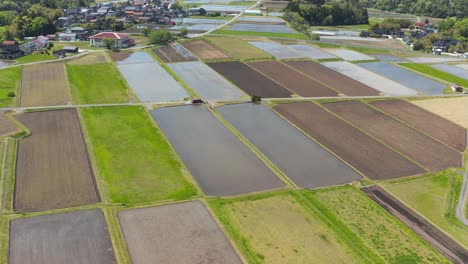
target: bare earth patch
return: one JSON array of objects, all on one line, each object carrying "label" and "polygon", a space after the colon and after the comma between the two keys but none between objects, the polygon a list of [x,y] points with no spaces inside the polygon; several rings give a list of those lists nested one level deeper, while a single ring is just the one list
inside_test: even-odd
[{"label": "bare earth patch", "polygon": [[412,103],[445,118],[466,128],[468,128],[468,97],[461,97],[457,98],[450,98],[432,99],[424,100],[412,101]]},{"label": "bare earth patch", "polygon": [[4,115],[5,114],[0,113],[0,137],[7,136],[15,133],[19,131],[18,127],[14,124],[14,122]]}]

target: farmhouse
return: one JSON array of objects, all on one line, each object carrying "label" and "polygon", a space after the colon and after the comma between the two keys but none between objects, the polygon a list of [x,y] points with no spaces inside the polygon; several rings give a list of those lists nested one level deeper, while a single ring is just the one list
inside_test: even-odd
[{"label": "farmhouse", "polygon": [[14,41],[2,41],[4,42],[0,43],[0,58],[5,59],[14,59],[20,57],[24,55],[24,51],[21,50],[19,45]]},{"label": "farmhouse", "polygon": [[106,39],[110,39],[114,40],[114,46],[118,48],[124,48],[129,47],[135,45],[134,40],[129,38],[129,35],[120,33],[110,32],[104,32],[96,34],[90,37],[89,36],[90,44],[91,46],[102,47],[106,46],[104,40]]}]

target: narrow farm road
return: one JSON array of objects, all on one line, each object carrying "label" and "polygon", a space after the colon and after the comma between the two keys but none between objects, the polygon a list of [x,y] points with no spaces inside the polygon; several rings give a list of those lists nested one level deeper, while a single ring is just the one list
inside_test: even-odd
[{"label": "narrow farm road", "polygon": [[[468,226],[468,219],[466,218],[465,211],[467,201],[468,193],[468,160],[465,165],[465,170],[463,183],[461,191],[456,210],[456,217],[466,225]],[[467,141],[468,139],[468,131],[467,133]]]}]

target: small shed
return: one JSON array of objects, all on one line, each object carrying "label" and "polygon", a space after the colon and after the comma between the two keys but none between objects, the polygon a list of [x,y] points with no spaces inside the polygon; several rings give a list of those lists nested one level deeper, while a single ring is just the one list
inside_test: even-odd
[{"label": "small shed", "polygon": [[67,46],[63,47],[63,50],[68,53],[78,53],[79,49],[78,47],[74,46]]}]

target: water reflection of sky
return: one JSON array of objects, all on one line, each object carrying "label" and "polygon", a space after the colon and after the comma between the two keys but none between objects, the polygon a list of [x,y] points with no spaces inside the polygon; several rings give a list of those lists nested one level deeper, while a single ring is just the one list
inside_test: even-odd
[{"label": "water reflection of sky", "polygon": [[1,61],[0,59],[0,68],[2,68],[12,64],[14,62],[6,61]]}]

